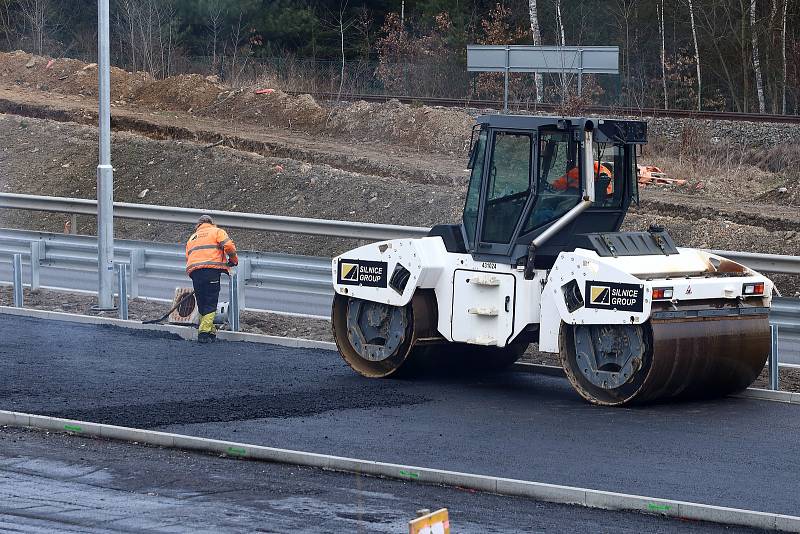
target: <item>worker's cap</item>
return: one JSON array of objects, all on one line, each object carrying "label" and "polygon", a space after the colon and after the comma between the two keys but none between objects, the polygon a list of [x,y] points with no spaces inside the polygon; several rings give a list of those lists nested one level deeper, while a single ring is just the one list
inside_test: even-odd
[{"label": "worker's cap", "polygon": [[197,223],[198,225],[207,223],[209,224],[213,224],[213,220],[211,216],[210,215],[204,214],[199,217]]}]

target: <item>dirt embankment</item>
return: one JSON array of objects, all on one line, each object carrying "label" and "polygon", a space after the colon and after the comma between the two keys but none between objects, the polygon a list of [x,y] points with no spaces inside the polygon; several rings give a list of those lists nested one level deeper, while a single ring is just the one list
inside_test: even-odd
[{"label": "dirt embankment", "polygon": [[[215,147],[183,141],[158,141],[127,133],[115,133],[113,137],[115,176],[114,198],[118,201],[329,219],[425,226],[458,220],[464,188],[445,184],[424,184],[345,171],[323,164],[313,164],[287,158],[268,157],[220,146]],[[81,198],[96,198],[97,131],[94,127],[0,114],[0,128],[4,133],[0,154],[0,191]],[[337,254],[354,246],[355,242],[321,237],[234,231],[236,240],[244,249],[298,253],[323,256]],[[187,226],[141,221],[117,220],[116,237],[181,243],[190,230]],[[0,210],[0,226],[60,232],[68,218],[61,214]],[[85,234],[94,234],[94,218],[79,216],[78,231]]]},{"label": "dirt embankment", "polygon": [[[442,152],[463,153],[467,147],[469,130],[473,121],[471,116],[460,111],[437,107],[414,107],[394,101],[380,104],[361,102],[326,110],[309,95],[291,96],[277,89],[256,87],[236,88],[219,83],[216,78],[197,75],[183,75],[157,80],[144,73],[128,73],[115,67],[112,72],[112,99],[115,105],[133,104],[153,109],[181,111],[215,119],[232,119],[264,127],[288,127],[319,135],[344,136],[356,140],[380,140],[416,149]],[[0,83],[11,84],[42,91],[71,95],[97,96],[97,68],[72,59],[34,56],[17,50],[10,53],[0,53]]]}]

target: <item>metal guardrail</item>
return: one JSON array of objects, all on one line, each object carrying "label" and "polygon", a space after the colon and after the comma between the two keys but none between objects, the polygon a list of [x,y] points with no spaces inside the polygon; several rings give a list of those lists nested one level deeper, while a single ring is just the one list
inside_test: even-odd
[{"label": "metal guardrail", "polygon": [[745,265],[757,271],[762,272],[785,274],[792,274],[796,275],[800,274],[800,257],[796,256],[754,253],[737,251],[713,250],[708,251],[723,256],[731,260]]},{"label": "metal guardrail", "polygon": [[[211,214],[221,226],[269,232],[304,234],[368,240],[384,240],[408,237],[424,237],[429,232],[430,228],[304,218],[223,211],[114,202],[114,218],[132,219],[185,224],[193,224],[201,214]],[[0,208],[54,212],[97,216],[97,200],[5,193],[0,193]],[[800,274],[800,257],[783,255],[717,250],[710,251],[745,264],[759,271],[786,274]]]},{"label": "metal guardrail", "polygon": [[[239,305],[242,310],[265,311],[328,318],[333,291],[331,283],[331,260],[326,258],[257,252],[241,251],[238,272],[239,292]],[[45,288],[91,293],[97,291],[97,243],[95,237],[16,230],[0,229],[0,283],[12,282],[11,262],[15,254],[22,254],[25,285],[34,289]],[[185,273],[185,252],[183,246],[139,241],[115,240],[115,261],[127,266],[127,292],[129,296],[171,301],[176,287],[189,286],[190,282]]]},{"label": "metal guardrail", "polygon": [[[240,266],[240,305],[242,309],[328,317],[332,293],[330,260],[325,258],[254,252],[242,252]],[[0,230],[0,281],[11,281],[9,266],[13,252],[23,253],[30,268],[30,286],[96,292],[97,246],[95,237],[43,233],[14,230]],[[300,218],[126,203],[114,203],[114,217],[122,218],[192,224],[200,214],[210,213],[222,226],[270,232],[305,234],[368,240],[381,240],[428,235],[428,228]],[[186,285],[182,246],[147,242],[116,240],[114,258],[128,265],[130,296],[170,300],[175,287]],[[0,208],[58,212],[69,214],[97,215],[97,203],[93,200],[0,193]],[[800,364],[800,299],[777,299],[773,301],[772,323],[779,326],[782,352],[792,354],[791,362]],[[800,275],[800,257],[732,251],[711,250],[716,253],[764,272]]]},{"label": "metal guardrail", "polygon": [[[330,258],[242,251],[240,255],[238,302],[242,310],[277,312],[324,318],[328,319],[333,290]],[[0,283],[9,283],[13,280],[12,257],[22,254],[23,261],[24,283],[30,287],[94,293],[97,287],[97,245],[95,237],[18,230],[0,229]],[[185,264],[184,249],[179,245],[117,239],[115,243],[115,257],[118,263],[126,265],[128,294],[133,298],[139,297],[171,301],[176,287],[189,285],[184,269]],[[800,298],[774,298],[770,318],[771,324],[779,326],[781,363],[800,364]]]},{"label": "metal guardrail", "polygon": [[[380,240],[404,237],[420,237],[425,235],[429,229],[416,227],[304,218],[224,211],[114,202],[114,218],[122,218],[185,224],[194,224],[202,213],[211,215],[219,225],[226,227],[270,232],[304,234],[371,240]],[[4,193],[0,193],[0,208],[55,212],[96,216],[97,212],[97,200]]]}]

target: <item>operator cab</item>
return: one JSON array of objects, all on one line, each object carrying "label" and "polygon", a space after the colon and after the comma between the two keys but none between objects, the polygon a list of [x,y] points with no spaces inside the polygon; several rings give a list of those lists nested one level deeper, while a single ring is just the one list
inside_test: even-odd
[{"label": "operator cab", "polygon": [[[641,121],[502,115],[478,117],[474,130],[469,163],[471,174],[461,225],[435,227],[430,234],[441,236],[450,252],[470,253],[477,259],[515,265],[524,263],[534,240],[560,219],[565,218],[569,221],[537,248],[534,260],[536,268],[550,268],[560,252],[574,250],[584,234],[602,232],[616,232],[620,227],[631,201],[638,200],[638,185],[636,179],[636,145],[646,144],[646,123]],[[586,182],[588,175],[594,179],[593,203],[587,202],[591,189]],[[587,150],[591,150],[592,168],[587,172],[589,157]],[[585,139],[591,139],[591,147],[585,146]],[[584,202],[583,211],[574,209]]]}]

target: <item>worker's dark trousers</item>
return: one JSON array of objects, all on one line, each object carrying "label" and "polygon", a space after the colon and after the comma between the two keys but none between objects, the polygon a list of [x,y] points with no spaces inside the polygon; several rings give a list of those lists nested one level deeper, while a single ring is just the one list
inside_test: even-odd
[{"label": "worker's dark trousers", "polygon": [[198,310],[201,316],[216,312],[220,290],[220,279],[222,271],[218,269],[209,268],[195,269],[190,274],[193,284]]}]

